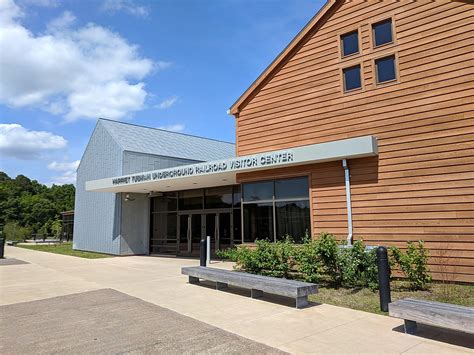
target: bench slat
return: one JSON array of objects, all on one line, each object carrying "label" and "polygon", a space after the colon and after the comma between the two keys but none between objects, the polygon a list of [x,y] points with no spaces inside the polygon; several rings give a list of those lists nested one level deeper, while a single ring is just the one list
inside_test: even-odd
[{"label": "bench slat", "polygon": [[196,277],[216,282],[226,283],[234,286],[238,286],[246,288],[255,289],[270,293],[291,297],[299,297],[317,293],[317,285],[299,281],[276,278],[245,273],[205,267],[186,267],[182,269],[182,273],[189,276]]},{"label": "bench slat", "polygon": [[393,317],[399,318],[445,328],[462,331],[470,333],[474,333],[474,310],[473,308],[431,301],[427,301],[411,299],[403,299],[389,304],[389,315]]}]

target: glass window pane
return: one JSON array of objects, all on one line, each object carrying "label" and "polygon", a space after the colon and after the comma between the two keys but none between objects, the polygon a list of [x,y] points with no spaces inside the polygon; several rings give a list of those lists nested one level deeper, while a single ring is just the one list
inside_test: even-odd
[{"label": "glass window pane", "polygon": [[373,25],[374,46],[379,46],[387,43],[391,43],[393,41],[392,34],[392,24],[391,19],[387,19],[389,20],[382,21]]},{"label": "glass window pane", "polygon": [[351,90],[358,89],[361,87],[360,74],[360,65],[357,65],[354,67],[347,68],[342,70],[344,77],[344,90],[347,91]]},{"label": "glass window pane", "polygon": [[152,212],[176,211],[177,207],[177,201],[176,194],[174,193],[165,193],[161,196],[157,196],[152,198]]},{"label": "glass window pane", "polygon": [[233,201],[233,195],[232,186],[225,186],[221,187],[209,188],[205,190],[205,208],[231,208]]},{"label": "glass window pane", "polygon": [[155,213],[152,217],[152,237],[150,241],[150,251],[158,253],[175,253],[177,244],[177,213]]},{"label": "glass window pane", "polygon": [[241,185],[235,185],[233,195],[234,193],[233,199],[233,203],[234,207],[240,207],[241,203]]},{"label": "glass window pane", "polygon": [[341,36],[342,46],[342,55],[345,56],[359,52],[358,35],[358,31],[354,31],[352,32],[351,32]]},{"label": "glass window pane", "polygon": [[347,91],[355,89],[361,88],[361,86],[360,65],[359,65],[352,67],[343,69],[344,83],[344,90]]},{"label": "glass window pane", "polygon": [[395,65],[395,58],[393,55],[391,56],[379,59],[378,58],[375,62],[377,74],[377,79],[378,83],[382,83],[388,81],[395,80],[396,78]]},{"label": "glass window pane", "polygon": [[290,236],[294,241],[298,243],[302,242],[307,232],[310,235],[310,210],[309,201],[295,201],[291,202],[275,202],[277,236],[277,240],[281,240],[288,236]]},{"label": "glass window pane", "polygon": [[250,201],[269,200],[273,200],[273,181],[263,181],[265,182],[244,183],[242,189],[243,187],[243,198],[244,202]]},{"label": "glass window pane", "polygon": [[233,228],[234,234],[233,236],[234,244],[240,244],[242,243],[241,226],[241,210],[236,208],[233,212]]},{"label": "glass window pane", "polygon": [[244,204],[243,208],[244,216],[244,242],[253,242],[258,239],[265,239],[270,241],[274,241],[273,230],[273,212],[272,203],[252,203],[250,204]]},{"label": "glass window pane", "polygon": [[202,209],[203,207],[203,191],[199,189],[200,190],[195,190],[183,191],[179,193],[179,210],[185,210]]},{"label": "glass window pane", "polygon": [[275,199],[301,198],[309,198],[308,181],[308,177],[302,177],[289,179],[275,180]]}]

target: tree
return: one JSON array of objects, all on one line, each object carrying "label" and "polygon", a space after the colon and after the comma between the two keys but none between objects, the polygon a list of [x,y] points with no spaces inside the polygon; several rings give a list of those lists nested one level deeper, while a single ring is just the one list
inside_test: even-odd
[{"label": "tree", "polygon": [[15,223],[19,227],[24,227],[37,233],[40,229],[50,231],[54,221],[60,219],[60,212],[74,209],[74,203],[75,189],[74,185],[54,185],[51,187],[44,185],[23,175],[19,175],[13,179],[9,177],[6,173],[0,171],[0,224],[5,225],[10,222]]}]

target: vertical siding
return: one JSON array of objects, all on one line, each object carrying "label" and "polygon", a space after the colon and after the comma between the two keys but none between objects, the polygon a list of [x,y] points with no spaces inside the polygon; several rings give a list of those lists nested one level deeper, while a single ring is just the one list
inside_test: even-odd
[{"label": "vertical siding", "polygon": [[[379,139],[379,157],[351,160],[354,236],[375,244],[405,245],[406,241],[423,239],[431,250],[431,269],[436,278],[449,277],[458,281],[474,281],[474,36],[474,4],[464,1],[415,2],[411,1],[347,2],[342,3],[319,29],[243,107],[237,121],[237,139],[238,155],[242,155],[373,134]],[[311,167],[312,186],[313,232],[330,231],[342,238],[347,233],[343,173],[340,162]],[[398,56],[399,82],[389,85],[375,85],[373,59],[394,53]],[[372,50],[370,23],[392,17],[395,25],[395,44]],[[339,53],[339,35],[356,28],[361,32],[362,55],[341,60]],[[341,69],[359,63],[362,68],[363,90],[352,93],[342,93]]]},{"label": "vertical siding", "polygon": [[120,254],[120,243],[119,228],[117,216],[120,212],[120,196],[112,193],[89,192],[85,190],[85,181],[120,175],[121,173],[122,153],[120,148],[99,121],[90,140],[77,171],[76,195],[75,200],[74,239],[74,249],[93,251],[114,254]]}]

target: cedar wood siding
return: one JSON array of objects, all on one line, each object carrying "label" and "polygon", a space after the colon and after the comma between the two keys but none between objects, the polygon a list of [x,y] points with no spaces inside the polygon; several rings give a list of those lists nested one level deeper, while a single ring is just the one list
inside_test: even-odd
[{"label": "cedar wood siding", "polygon": [[[431,253],[430,268],[435,278],[474,282],[474,35],[474,4],[462,1],[353,1],[337,3],[330,9],[306,43],[301,43],[240,106],[237,116],[237,153],[243,155],[368,135],[375,135],[379,141],[379,157],[350,160],[351,184],[354,239],[364,239],[365,243],[404,246],[407,240],[424,240]],[[347,237],[347,220],[343,169],[340,161],[292,168],[239,174],[237,180],[242,181],[297,174],[307,174],[311,180],[312,222],[314,235],[324,231],[332,232],[342,239]],[[374,85],[373,59],[393,53],[397,56],[398,81],[392,84]],[[370,24],[390,17],[394,20],[395,44],[372,49]],[[356,92],[343,94],[341,68],[361,63],[363,88]],[[363,53],[341,60],[339,35],[358,28]]]}]

